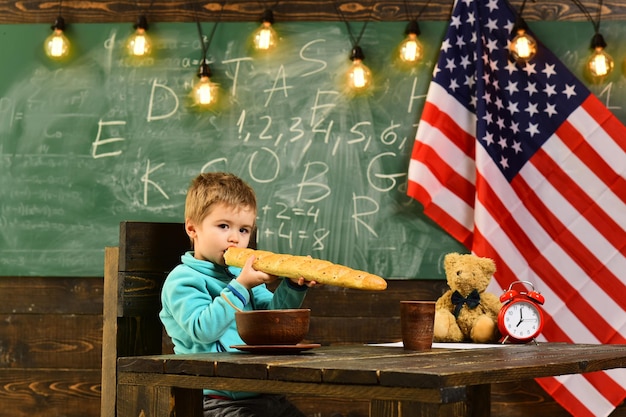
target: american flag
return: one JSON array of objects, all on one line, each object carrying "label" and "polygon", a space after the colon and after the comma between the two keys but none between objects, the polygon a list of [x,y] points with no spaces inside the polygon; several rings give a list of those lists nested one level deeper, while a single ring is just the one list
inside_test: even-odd
[{"label": "american flag", "polygon": [[[428,92],[410,162],[408,194],[423,204],[425,213],[473,253],[494,259],[498,269],[488,290],[499,294],[515,280],[530,281],[544,296],[547,321],[538,341],[580,343],[626,343],[626,127],[546,48],[538,42],[538,54],[526,64],[517,65],[508,58],[508,44],[516,17],[506,0],[457,0]],[[574,416],[607,416],[626,396],[626,369],[538,379],[539,384]]]}]

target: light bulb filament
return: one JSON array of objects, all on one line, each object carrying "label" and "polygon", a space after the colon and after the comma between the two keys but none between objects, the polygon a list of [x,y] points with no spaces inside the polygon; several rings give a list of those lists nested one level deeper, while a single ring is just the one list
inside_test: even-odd
[{"label": "light bulb filament", "polygon": [[587,66],[591,76],[597,81],[601,81],[605,77],[612,72],[614,65],[613,60],[610,55],[605,52],[603,48],[597,47],[589,59]]},{"label": "light bulb filament", "polygon": [[257,44],[259,49],[261,49],[266,50],[270,48],[271,44],[271,31],[267,28],[262,28],[259,32],[257,36]]},{"label": "light bulb filament", "polygon": [[606,75],[608,72],[608,66],[604,57],[598,54],[594,57],[593,61],[594,71],[597,75],[603,76],[601,75]]},{"label": "light bulb filament", "polygon": [[348,74],[349,80],[349,85],[352,89],[359,90],[363,90],[367,88],[371,83],[371,73],[369,69],[363,64],[361,60],[355,59],[352,65]]},{"label": "light bulb filament", "polygon": [[198,103],[202,105],[206,105],[211,103],[213,101],[213,97],[210,84],[209,86],[208,78],[200,83],[197,90],[196,94],[198,99]]},{"label": "light bulb filament", "polygon": [[525,58],[525,59],[529,58],[531,54],[531,50],[530,43],[527,37],[525,36],[519,36],[516,41],[515,46],[517,53],[520,58]]},{"label": "light bulb filament", "polygon": [[522,64],[530,60],[534,57],[537,52],[537,44],[534,38],[525,31],[525,30],[521,29],[517,31],[517,35],[511,42],[509,47],[512,58],[519,64]]},{"label": "light bulb filament", "polygon": [[212,82],[208,76],[202,75],[197,83],[194,88],[192,93],[194,102],[198,105],[202,107],[209,107],[216,103],[218,99],[218,88],[216,84]]},{"label": "light bulb filament", "polygon": [[412,33],[409,33],[405,40],[401,43],[400,48],[400,59],[405,62],[409,63],[413,63],[417,62],[422,59],[423,51],[423,47],[416,34]]},{"label": "light bulb filament", "polygon": [[272,49],[276,46],[277,42],[277,33],[273,28],[271,23],[267,21],[264,21],[254,34],[253,39],[254,47],[258,50],[267,51]]},{"label": "light bulb filament", "polygon": [[63,55],[65,50],[66,46],[64,39],[60,36],[61,31],[57,31],[59,32],[53,37],[52,38],[49,43],[50,47],[50,54],[55,57],[59,57]]},{"label": "light bulb filament", "polygon": [[403,52],[403,56],[406,61],[415,61],[417,57],[417,45],[415,41],[409,41],[404,45]]},{"label": "light bulb filament", "polygon": [[363,68],[359,66],[354,68],[352,74],[353,83],[356,88],[363,88],[366,84],[366,79],[365,72]]},{"label": "light bulb filament", "polygon": [[54,29],[53,33],[46,39],[45,44],[45,50],[47,55],[52,58],[56,59],[65,58],[69,53],[69,41],[63,33],[63,30],[59,29]]},{"label": "light bulb filament", "polygon": [[128,42],[128,50],[131,55],[140,57],[148,55],[151,53],[151,42],[144,28],[138,27],[135,32],[131,37]]},{"label": "light bulb filament", "polygon": [[135,39],[133,46],[133,51],[134,55],[144,55],[146,52],[146,40],[144,36],[137,36]]}]

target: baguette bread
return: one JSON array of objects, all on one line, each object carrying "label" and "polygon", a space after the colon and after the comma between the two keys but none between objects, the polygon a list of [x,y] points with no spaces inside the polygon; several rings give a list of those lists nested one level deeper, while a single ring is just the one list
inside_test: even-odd
[{"label": "baguette bread", "polygon": [[231,247],[225,252],[224,257],[226,264],[231,266],[242,267],[250,256],[254,255],[255,259],[252,266],[255,269],[272,275],[296,279],[303,276],[307,281],[315,281],[319,283],[349,288],[368,290],[384,290],[387,286],[386,281],[379,276],[333,263],[329,261],[302,256],[275,253],[267,251]]}]

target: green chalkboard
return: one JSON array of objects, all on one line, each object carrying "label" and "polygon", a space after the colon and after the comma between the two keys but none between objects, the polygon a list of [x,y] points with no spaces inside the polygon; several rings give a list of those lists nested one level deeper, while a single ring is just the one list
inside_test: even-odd
[{"label": "green chalkboard", "polygon": [[[421,22],[427,59],[414,70],[396,64],[391,53],[402,37],[406,22],[369,22],[360,43],[375,77],[375,88],[366,96],[350,97],[342,83],[352,45],[346,25],[340,22],[277,23],[282,39],[278,50],[270,57],[253,55],[247,40],[257,23],[219,23],[208,51],[214,81],[221,85],[220,106],[211,112],[199,112],[188,99],[202,53],[195,23],[158,23],[150,25],[157,53],[147,61],[134,61],[124,55],[123,44],[132,29],[128,24],[75,24],[68,29],[76,52],[65,64],[53,63],[42,53],[42,42],[49,32],[49,25],[0,25],[3,64],[0,68],[0,275],[102,276],[104,247],[116,245],[120,220],[183,221],[184,195],[191,178],[203,171],[229,171],[240,175],[256,189],[259,198],[258,233],[259,247],[277,252],[312,255],[391,278],[441,278],[441,256],[450,251],[462,251],[462,247],[423,215],[421,205],[405,196],[406,173],[415,131],[446,22]],[[580,51],[584,51],[593,32],[584,25],[568,23],[582,33]],[[561,52],[574,67],[584,56],[573,56],[570,48]],[[550,36],[565,27],[534,25]],[[352,22],[352,33],[359,34],[363,22]],[[214,23],[202,23],[205,36],[211,32]]]}]

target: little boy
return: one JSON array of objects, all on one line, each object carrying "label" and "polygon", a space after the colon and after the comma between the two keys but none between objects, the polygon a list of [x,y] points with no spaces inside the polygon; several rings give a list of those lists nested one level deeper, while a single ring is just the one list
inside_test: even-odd
[{"label": "little boy", "polygon": [[[234,175],[226,173],[203,173],[193,180],[187,194],[185,206],[185,229],[191,241],[193,250],[185,253],[181,258],[182,263],[172,270],[165,282],[161,293],[162,307],[160,317],[174,345],[174,352],[178,354],[204,352],[225,352],[234,350],[229,346],[244,344],[237,331],[234,312],[241,310],[296,308],[301,305],[308,287],[316,285],[314,281],[284,279],[272,293],[265,285],[278,278],[252,268],[254,256],[250,257],[242,269],[226,266],[223,253],[230,247],[247,247],[255,228],[257,209],[256,197],[252,188],[242,180]],[[246,392],[205,390],[204,401],[204,417],[238,416],[253,417],[269,416],[276,417],[305,417],[302,413],[281,395],[268,395]]]}]

